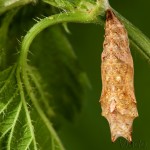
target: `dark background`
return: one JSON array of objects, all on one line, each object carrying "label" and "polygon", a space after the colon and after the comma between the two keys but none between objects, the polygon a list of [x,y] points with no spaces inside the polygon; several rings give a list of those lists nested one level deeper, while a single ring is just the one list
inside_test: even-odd
[{"label": "dark background", "polygon": [[[146,150],[150,149],[150,116],[149,118],[150,110],[150,66],[144,58],[144,57],[140,55],[136,49],[131,48],[135,66],[135,92],[138,105],[139,117],[134,121],[133,128],[133,143],[129,144],[124,138],[120,138],[114,143],[111,142],[110,132],[108,124],[105,118],[101,117],[101,110],[99,102],[99,98],[101,93],[102,85],[101,85],[100,62],[100,57],[102,50],[102,45],[104,38],[104,31],[103,27],[99,25],[85,24],[69,24],[69,28],[72,34],[68,36],[78,57],[80,63],[83,68],[87,74],[91,83],[91,90],[88,91],[87,97],[84,101],[84,106],[81,114],[76,119],[73,123],[65,122],[64,123],[60,133],[61,138],[63,143],[67,150],[98,150],[105,149],[118,150],[127,149],[142,150]],[[150,1],[148,0],[110,0],[111,6],[131,22],[137,27],[146,35],[150,38]]]}]

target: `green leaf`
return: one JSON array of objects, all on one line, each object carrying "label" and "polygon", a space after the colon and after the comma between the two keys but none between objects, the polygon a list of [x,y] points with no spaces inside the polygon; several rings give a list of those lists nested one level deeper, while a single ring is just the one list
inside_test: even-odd
[{"label": "green leaf", "polygon": [[[74,4],[71,0],[42,0],[45,2],[53,6],[66,10],[73,10],[75,5]],[[77,0],[77,1],[78,1],[79,0]]]},{"label": "green leaf", "polygon": [[128,33],[131,43],[140,53],[147,61],[148,62],[150,63],[150,39],[145,35],[135,26],[125,18],[116,11],[114,10],[115,12],[118,16],[123,22],[124,23],[126,28],[127,28]]},{"label": "green leaf", "polygon": [[[43,150],[47,149],[48,150],[62,150],[64,149],[61,144],[56,133],[55,132],[51,124],[43,111],[43,106],[40,106],[40,97],[42,97],[39,93],[38,95],[38,99],[33,103],[34,99],[37,95],[37,93],[33,90],[39,87],[33,87],[31,86],[31,82],[36,82],[34,81],[36,80],[32,79],[33,71],[31,76],[31,69],[29,66],[28,71],[28,75],[30,75],[30,80],[27,87],[24,86],[24,82],[21,78],[21,74],[17,68],[16,70],[16,64],[0,73],[0,96],[1,100],[0,107],[0,149],[3,150],[9,150],[13,149],[20,150],[28,150],[26,149],[36,150],[40,149]],[[36,104],[36,108],[35,106],[34,104]],[[43,138],[44,136],[44,140],[43,142]],[[51,109],[50,106],[49,109]],[[38,110],[37,108],[38,105]]]},{"label": "green leaf", "polygon": [[[45,2],[51,5],[59,8],[65,11],[69,11],[80,10],[85,10],[87,11],[94,7],[96,4],[96,1],[94,0],[42,0]],[[95,5],[93,5],[94,3]]]},{"label": "green leaf", "polygon": [[9,27],[12,20],[15,15],[18,11],[18,9],[11,11],[10,12],[6,14],[2,20],[0,28],[0,42],[1,40],[0,45],[0,70],[4,69],[6,67],[7,57],[6,59],[7,51],[7,44],[6,44],[8,41],[8,37]]},{"label": "green leaf", "polygon": [[18,47],[21,43],[21,41],[23,37],[23,35],[25,35],[27,30],[29,30],[35,23],[36,22],[32,19],[38,16],[42,17],[41,16],[41,14],[46,15],[50,13],[49,8],[44,3],[43,5],[39,2],[36,6],[36,10],[35,8],[34,10],[35,6],[31,5],[26,6],[19,9],[17,8],[18,9],[8,11],[7,13],[0,17],[1,22],[0,27],[0,69],[2,70],[14,64],[17,60],[18,55],[16,55],[18,52]]},{"label": "green leaf", "polygon": [[[48,105],[53,105],[55,111],[57,115],[63,116],[69,120],[72,120],[77,113],[80,112],[83,103],[84,97],[88,82],[87,78],[85,74],[80,67],[77,61],[78,61],[69,42],[60,28],[61,27],[53,27],[55,28],[50,28],[45,31],[38,36],[31,48],[34,57],[29,58],[33,64],[39,70],[33,69],[32,71],[40,72],[40,75],[43,77],[42,82],[39,86],[44,85],[45,90],[48,94],[48,101],[44,100],[44,103],[48,103]],[[33,23],[33,16],[39,12],[34,11],[32,7],[29,7],[19,11],[19,12],[11,24],[11,31],[9,31],[7,36],[9,37],[6,42],[10,44],[5,44],[7,50],[7,65],[14,63],[16,61],[14,58],[16,51],[12,48],[17,46],[16,38],[20,39],[20,34],[24,32],[24,28],[29,28]],[[59,71],[60,67],[63,73],[63,77],[60,76]],[[59,61],[59,64],[53,66],[57,60]],[[27,16],[31,16],[31,19],[25,19],[29,17]],[[45,40],[45,38],[49,40],[47,43]],[[46,11],[47,8],[43,7]],[[46,69],[50,67],[52,69]],[[57,93],[58,90],[60,94]],[[43,105],[47,106],[46,104]],[[46,54],[49,53],[49,55]],[[40,6],[39,8],[40,11]]]},{"label": "green leaf", "polygon": [[37,1],[35,0],[0,0],[0,15],[7,11],[16,7],[17,7],[28,4],[29,3]]},{"label": "green leaf", "polygon": [[49,101],[50,105],[53,102],[54,109],[58,114],[63,116],[69,120],[71,120],[74,118],[75,114],[81,110],[83,101],[84,100],[85,92],[87,88],[88,82],[87,78],[85,74],[78,63],[74,52],[68,40],[63,32],[59,26],[54,26],[56,27],[52,27],[45,30],[36,37],[32,45],[31,46],[32,54],[29,59],[30,59],[33,65],[37,67],[42,77],[45,84],[45,88],[47,92],[51,94],[51,98]]}]

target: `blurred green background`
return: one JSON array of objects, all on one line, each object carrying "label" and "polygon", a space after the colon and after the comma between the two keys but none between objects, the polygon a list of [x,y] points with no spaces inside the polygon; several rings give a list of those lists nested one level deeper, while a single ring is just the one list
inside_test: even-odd
[{"label": "blurred green background", "polygon": [[[105,118],[101,117],[101,110],[99,102],[99,98],[101,93],[102,85],[101,85],[100,62],[100,58],[102,50],[102,45],[104,38],[104,27],[99,25],[85,24],[69,24],[69,28],[72,34],[68,36],[78,57],[80,64],[87,74],[91,83],[92,88],[88,92],[86,99],[84,101],[84,106],[82,112],[76,119],[73,123],[66,122],[64,121],[63,125],[59,133],[62,140],[67,150],[99,150],[103,149],[120,150],[124,149],[145,150],[150,150],[150,116],[149,118],[150,110],[150,65],[135,49],[131,47],[131,51],[133,56],[135,67],[135,91],[138,104],[139,117],[134,121],[133,130],[133,143],[128,145],[128,142],[122,138],[120,138],[114,143],[111,142],[110,132],[108,124]],[[115,9],[136,26],[146,35],[150,38],[150,18],[149,16],[150,12],[150,1],[148,0],[136,1],[138,0],[110,0],[111,6]]]}]

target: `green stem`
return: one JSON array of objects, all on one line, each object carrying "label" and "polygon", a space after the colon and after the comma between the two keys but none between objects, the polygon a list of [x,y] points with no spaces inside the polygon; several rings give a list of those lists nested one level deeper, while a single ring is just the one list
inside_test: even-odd
[{"label": "green stem", "polygon": [[[106,8],[98,6],[91,12],[84,12],[78,11],[66,13],[57,14],[43,19],[36,23],[29,31],[24,38],[22,42],[22,45],[17,69],[18,71],[18,78],[20,78],[20,73],[25,86],[25,87],[38,113],[42,119],[52,135],[54,135],[55,139],[62,149],[63,149],[63,147],[58,137],[51,124],[45,115],[38,102],[33,92],[32,91],[27,72],[27,67],[28,69],[27,63],[27,59],[30,46],[35,37],[43,30],[49,26],[51,26],[60,23],[69,22],[88,23],[97,23],[104,24],[101,22],[104,22],[102,17],[104,16],[104,11]],[[150,58],[150,53],[149,49],[150,45],[150,40],[144,35],[135,27],[124,18],[116,12],[116,13],[124,23],[127,29],[131,40],[140,50],[144,55],[145,58],[146,56],[149,60]],[[25,103],[25,99],[23,102]]]},{"label": "green stem", "polygon": [[[27,63],[27,59],[29,48],[33,40],[37,35],[39,33],[47,27],[56,24],[66,22],[79,22],[84,23],[93,22],[97,22],[97,18],[92,16],[95,12],[93,11],[90,15],[86,13],[80,12],[65,13],[59,14],[45,18],[41,20],[31,28],[24,38],[21,49],[19,60],[17,71],[18,75],[18,79],[20,79],[20,73],[22,76],[22,78],[26,89],[33,103],[35,108],[43,121],[49,130],[51,134],[52,134],[56,141],[59,145],[62,150],[64,149],[58,136],[57,135],[50,122],[45,115],[38,102],[31,88],[32,88],[29,81],[27,71],[28,73],[27,67],[28,69]],[[20,89],[21,91],[24,89]],[[17,81],[20,82],[22,81]],[[21,88],[21,85],[20,86]]]},{"label": "green stem", "polygon": [[[89,23],[100,23],[102,26],[104,23],[104,9],[103,7],[100,11],[100,7],[96,7],[96,9],[90,14],[85,13],[87,12],[75,12],[65,13],[59,14],[45,18],[44,19],[40,21],[31,28],[24,38],[23,42],[22,43],[22,47],[21,51],[20,62],[22,67],[26,65],[27,56],[28,54],[29,48],[33,40],[37,35],[39,33],[47,27],[53,25],[60,23],[67,22]],[[140,53],[149,61],[150,61],[150,39],[143,34],[140,30],[133,25],[126,19],[117,12],[114,9],[114,11],[116,14],[123,22],[124,23],[129,35],[130,41],[131,39],[131,44],[133,44]],[[100,14],[101,11],[101,17],[100,15],[98,19],[98,16],[96,16]]]},{"label": "green stem", "polygon": [[45,18],[41,20],[32,27],[29,31],[24,38],[23,43],[22,41],[22,46],[19,59],[20,62],[19,62],[22,67],[24,68],[26,66],[26,62],[29,49],[30,46],[33,40],[37,35],[38,34],[43,30],[49,26],[51,26],[59,23],[70,22],[87,23],[96,23],[98,21],[96,17],[93,16],[93,14],[88,14],[84,12],[70,12],[68,13],[64,13],[58,14],[48,17]]},{"label": "green stem", "polygon": [[[34,106],[41,118],[44,122],[47,127],[52,135],[56,138],[55,139],[59,145],[62,150],[64,149],[57,135],[52,127],[51,123],[49,121],[45,115],[43,111],[39,105],[35,96],[34,93],[30,92],[32,91],[31,86],[29,82],[28,76],[27,73],[27,57],[29,49],[30,46],[33,40],[36,36],[39,33],[44,29],[49,26],[52,25],[63,22],[68,21],[72,21],[75,17],[75,20],[81,20],[81,13],[80,15],[75,13],[67,13],[63,14],[60,14],[52,16],[45,18],[33,26],[24,38],[23,43],[22,41],[22,46],[20,54],[18,68],[17,67],[18,82],[20,83],[20,73],[22,76],[22,78],[26,89],[31,99]],[[90,19],[88,17],[83,15],[83,19],[82,20],[86,21]],[[22,86],[19,84],[20,88],[20,92],[21,91],[24,89],[21,89]],[[24,96],[21,92],[22,96],[22,100],[23,98],[24,99]],[[23,100],[24,104],[25,104],[24,100]]]},{"label": "green stem", "polygon": [[[19,81],[18,81],[20,84],[20,73],[22,76],[22,78],[26,89],[31,99],[34,106],[41,118],[42,119],[52,135],[54,135],[51,137],[55,137],[56,142],[57,142],[62,150],[64,149],[59,138],[56,133],[51,124],[45,115],[38,102],[33,92],[30,91],[32,91],[30,83],[28,78],[27,69],[28,68],[27,63],[27,59],[29,48],[33,40],[37,35],[39,33],[47,27],[56,24],[66,22],[96,22],[96,20],[95,18],[93,19],[92,15],[87,15],[87,13],[77,12],[75,12],[70,13],[65,13],[59,14],[45,18],[44,19],[39,21],[38,23],[34,25],[26,35],[23,40],[19,60],[17,71]],[[23,93],[21,93],[24,104],[25,106],[25,102],[24,98]],[[23,86],[19,85],[20,87],[21,88]],[[21,92],[23,89],[20,89]]]}]

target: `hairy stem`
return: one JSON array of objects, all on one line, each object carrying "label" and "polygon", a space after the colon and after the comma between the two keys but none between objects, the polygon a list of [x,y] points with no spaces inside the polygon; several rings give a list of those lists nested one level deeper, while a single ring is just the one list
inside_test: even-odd
[{"label": "hairy stem", "polygon": [[[43,30],[48,27],[59,23],[70,22],[87,23],[94,23],[98,22],[98,19],[92,15],[88,14],[84,12],[72,12],[68,13],[64,13],[58,14],[48,17],[45,18],[41,20],[32,27],[26,35],[23,40],[19,60],[20,65],[24,68],[26,66],[26,62],[29,49],[30,46],[33,40],[37,35],[38,34]],[[99,21],[100,23],[100,20]]]},{"label": "hairy stem", "polygon": [[57,143],[62,150],[64,149],[62,144],[57,135],[50,122],[47,118],[40,106],[34,94],[31,89],[32,88],[28,77],[28,70],[27,59],[29,48],[33,40],[36,36],[39,33],[44,29],[49,26],[60,23],[67,22],[79,22],[83,23],[92,22],[97,22],[97,18],[92,16],[95,12],[93,11],[90,15],[86,13],[80,12],[66,13],[58,14],[53,16],[47,17],[41,20],[31,28],[27,34],[24,38],[22,44],[19,60],[18,65],[17,72],[19,80],[21,75],[26,89],[29,96],[30,97],[33,104],[39,115],[47,127]]},{"label": "hairy stem", "polygon": [[[51,124],[44,113],[39,104],[34,94],[31,89],[31,85],[29,81],[28,75],[28,71],[27,60],[29,49],[32,42],[37,35],[46,28],[53,25],[60,23],[68,22],[85,23],[95,23],[104,24],[104,18],[105,14],[104,12],[108,7],[108,5],[104,6],[104,5],[101,6],[99,2],[95,7],[95,9],[90,12],[75,11],[71,12],[57,14],[43,19],[39,19],[39,20],[28,32],[25,36],[22,42],[19,60],[17,69],[18,71],[18,78],[20,77],[23,81],[26,89],[35,107],[41,118],[49,130],[51,134],[55,137],[55,139],[62,149],[64,149],[54,129],[53,129]],[[115,11],[116,15],[123,21],[128,31],[129,36],[132,42],[140,51],[143,55],[143,56],[149,60],[150,60],[150,49],[149,51],[150,44],[150,40],[141,32],[134,26],[119,14]],[[97,1],[100,2],[101,0]],[[20,73],[21,77],[19,75]]]}]

